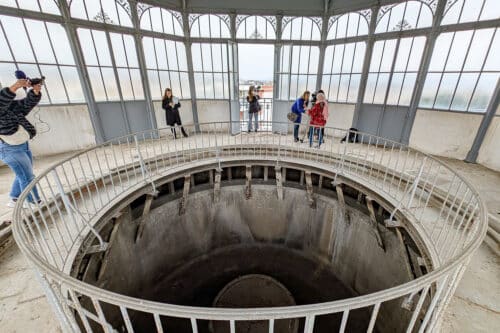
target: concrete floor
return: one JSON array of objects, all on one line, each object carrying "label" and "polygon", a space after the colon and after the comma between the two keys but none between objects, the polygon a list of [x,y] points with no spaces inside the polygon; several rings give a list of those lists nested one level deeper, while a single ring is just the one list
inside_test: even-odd
[{"label": "concrete floor", "polygon": [[[445,314],[441,328],[441,332],[496,332],[500,326],[500,263],[500,258],[484,244],[483,244],[474,256]],[[0,250],[0,332],[60,332],[55,318],[33,273],[15,245],[9,244]],[[450,159],[443,159],[451,166],[470,181],[479,191],[483,199],[487,203],[490,213],[500,215],[500,174],[481,166]],[[0,226],[3,221],[10,219],[11,210],[4,205],[8,200],[8,194],[13,176],[8,167],[0,167]],[[73,153],[35,159],[35,173],[45,169],[60,160]]]}]

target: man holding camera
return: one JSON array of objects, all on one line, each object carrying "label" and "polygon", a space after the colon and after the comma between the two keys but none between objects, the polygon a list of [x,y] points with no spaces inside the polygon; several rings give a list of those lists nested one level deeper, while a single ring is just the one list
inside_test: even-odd
[{"label": "man holding camera", "polygon": [[[6,205],[13,207],[21,193],[34,178],[32,154],[29,148],[28,140],[33,138],[36,134],[36,128],[25,118],[39,102],[41,98],[41,83],[34,84],[28,79],[19,79],[11,86],[0,91],[0,160],[9,166],[15,174],[15,178],[11,190],[10,195],[11,201]],[[28,203],[34,203],[40,201],[37,189],[33,187],[33,191],[28,196]],[[26,98],[19,100],[14,100],[17,91],[22,88],[27,91]]]}]

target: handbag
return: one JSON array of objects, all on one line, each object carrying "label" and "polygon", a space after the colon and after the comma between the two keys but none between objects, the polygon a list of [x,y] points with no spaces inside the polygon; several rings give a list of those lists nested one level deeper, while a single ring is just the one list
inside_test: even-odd
[{"label": "handbag", "polygon": [[292,121],[290,122],[295,122],[297,120],[298,116],[296,113],[290,112],[287,115],[288,120]]},{"label": "handbag", "polygon": [[14,134],[10,135],[0,135],[0,140],[10,145],[20,145],[26,142],[30,139],[30,135],[29,134],[23,126],[19,125],[17,130]]}]

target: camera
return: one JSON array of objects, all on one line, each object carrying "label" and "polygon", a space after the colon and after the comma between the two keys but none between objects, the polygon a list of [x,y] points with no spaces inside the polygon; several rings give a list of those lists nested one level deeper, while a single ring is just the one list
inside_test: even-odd
[{"label": "camera", "polygon": [[317,99],[317,94],[322,93],[324,94],[324,91],[320,89],[320,90],[317,91],[312,93],[311,96],[311,105],[314,105],[316,103]]},{"label": "camera", "polygon": [[39,84],[41,84],[43,85],[45,80],[45,76],[41,76],[40,78],[29,78],[24,72],[20,70],[16,70],[15,72],[15,76],[18,80],[23,79],[29,80],[31,85],[31,86]]}]

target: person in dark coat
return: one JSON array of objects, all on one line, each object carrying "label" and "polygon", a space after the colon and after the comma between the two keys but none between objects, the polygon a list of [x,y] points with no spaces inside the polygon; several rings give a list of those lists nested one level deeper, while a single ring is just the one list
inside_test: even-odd
[{"label": "person in dark coat", "polygon": [[[36,134],[36,128],[25,118],[39,102],[41,99],[41,84],[31,85],[30,80],[21,79],[9,87],[3,88],[0,92],[0,136],[6,136],[13,135],[19,131],[27,131],[31,140]],[[10,191],[10,202],[6,205],[13,208],[21,193],[35,177],[33,173],[33,161],[31,151],[27,142],[19,144],[10,144],[0,139],[0,160],[4,162],[15,174],[15,178]],[[27,198],[29,203],[40,202],[40,197],[35,186]],[[28,90],[25,98],[20,100],[14,100],[16,93],[21,88],[32,88]]]},{"label": "person in dark coat", "polygon": [[249,113],[248,128],[248,132],[251,132],[252,128],[252,118],[254,118],[255,126],[255,132],[257,132],[258,128],[258,115],[261,110],[261,107],[259,103],[259,99],[260,97],[256,94],[255,93],[255,85],[254,87],[253,85],[249,87],[248,95],[247,95],[246,99],[249,105]]},{"label": "person in dark coat", "polygon": [[180,119],[179,109],[181,106],[180,102],[178,98],[173,96],[171,88],[166,88],[162,102],[162,107],[165,111],[166,115],[166,121],[168,126],[171,126],[171,130],[174,135],[174,138],[176,138],[176,132],[175,125],[181,126],[181,132],[184,137],[189,137],[182,126],[181,117]]}]

